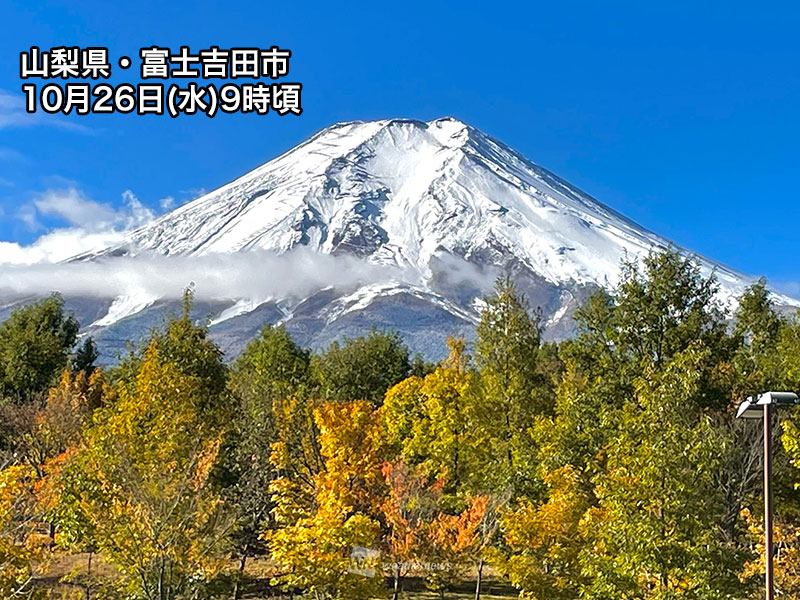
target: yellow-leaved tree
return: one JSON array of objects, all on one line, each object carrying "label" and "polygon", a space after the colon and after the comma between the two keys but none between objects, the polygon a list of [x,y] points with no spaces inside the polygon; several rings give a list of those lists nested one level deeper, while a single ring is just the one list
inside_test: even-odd
[{"label": "yellow-leaved tree", "polygon": [[579,526],[589,501],[580,485],[580,479],[571,466],[565,466],[545,475],[545,482],[549,487],[549,496],[546,502],[536,504],[526,499],[520,501],[517,507],[502,512],[501,518],[508,556],[496,552],[496,566],[509,577],[510,582],[521,591],[523,596],[532,600],[570,600],[577,597],[584,580],[578,560],[584,543]]},{"label": "yellow-leaved tree", "polygon": [[268,534],[269,549],[283,574],[274,581],[288,589],[299,589],[318,598],[361,598],[376,597],[381,593],[383,582],[379,565],[372,565],[374,572],[365,574],[364,565],[354,564],[352,557],[358,548],[377,549],[381,529],[377,519],[385,493],[386,482],[382,470],[383,460],[377,414],[370,402],[357,401],[350,403],[328,403],[314,411],[314,416],[319,432],[319,442],[324,468],[313,476],[311,504],[297,499],[295,483],[282,476],[272,486],[276,520],[280,528]]},{"label": "yellow-leaved tree", "polygon": [[133,381],[120,385],[116,402],[98,410],[81,446],[65,470],[70,476],[63,494],[72,498],[68,505],[74,507],[90,532],[98,552],[120,572],[107,596],[116,592],[127,598],[160,600],[198,597],[218,575],[223,567],[225,538],[230,526],[221,499],[209,478],[217,457],[221,434],[219,426],[203,417],[207,397],[196,377],[184,374],[173,362],[162,360],[155,342],[146,351]]},{"label": "yellow-leaved tree", "polygon": [[32,585],[36,566],[42,561],[49,538],[37,531],[32,508],[35,502],[32,489],[36,474],[32,468],[18,464],[0,471],[0,598],[29,598],[42,597],[43,593]]}]

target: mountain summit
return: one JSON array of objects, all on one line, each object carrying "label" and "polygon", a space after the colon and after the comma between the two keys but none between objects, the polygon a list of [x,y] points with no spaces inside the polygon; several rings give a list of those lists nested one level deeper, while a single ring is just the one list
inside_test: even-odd
[{"label": "mountain summit", "polygon": [[[445,118],[427,122],[402,119],[336,124],[236,180],[194,200],[129,235],[124,244],[74,259],[82,261],[149,254],[190,257],[205,257],[252,252],[288,256],[300,249],[308,256],[348,257],[342,269],[361,263],[388,270],[393,276],[339,283],[336,273],[303,294],[230,290],[230,295],[202,307],[211,314],[212,333],[225,349],[235,354],[265,322],[282,322],[301,343],[319,347],[342,335],[355,335],[372,327],[397,329],[412,348],[435,358],[444,350],[443,338],[450,333],[470,334],[479,316],[480,298],[489,292],[497,274],[511,273],[534,306],[542,306],[547,336],[560,337],[571,333],[571,315],[584,298],[596,288],[615,286],[621,260],[669,246],[669,241],[632,222],[495,139],[455,119]],[[164,303],[156,295],[135,293],[115,298],[89,326],[97,338],[116,338],[149,322]],[[751,279],[702,257],[703,270],[716,272],[724,301],[738,296]]]}]

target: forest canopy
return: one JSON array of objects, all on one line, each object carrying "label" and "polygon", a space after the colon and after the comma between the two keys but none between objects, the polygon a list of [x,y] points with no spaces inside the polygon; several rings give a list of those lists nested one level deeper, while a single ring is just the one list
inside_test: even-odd
[{"label": "forest canopy", "polygon": [[[449,357],[435,365],[410,355],[397,332],[373,331],[363,337],[341,340],[316,353],[298,346],[284,328],[267,324],[236,359],[228,363],[204,324],[190,319],[191,293],[183,308],[112,367],[96,366],[98,350],[91,338],[78,338],[79,326],[57,294],[16,310],[0,327],[0,598],[165,599],[303,597],[319,600],[471,595],[474,599],[506,588],[528,600],[693,599],[756,599],[763,571],[760,428],[734,419],[736,405],[747,396],[773,389],[800,391],[800,319],[778,313],[763,279],[751,285],[730,315],[717,302],[715,276],[704,276],[695,260],[668,249],[622,265],[619,285],[613,291],[597,291],[576,314],[577,336],[560,342],[543,342],[539,312],[528,304],[511,277],[501,278],[485,302],[474,344],[454,337],[448,341]],[[785,409],[775,429],[776,587],[781,598],[800,596],[800,409]]]}]

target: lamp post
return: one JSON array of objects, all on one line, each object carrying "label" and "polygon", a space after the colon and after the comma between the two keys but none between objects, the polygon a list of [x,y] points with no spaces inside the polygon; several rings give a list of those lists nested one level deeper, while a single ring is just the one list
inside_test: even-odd
[{"label": "lamp post", "polygon": [[757,419],[763,418],[764,448],[764,516],[765,578],[766,600],[774,600],[773,563],[773,519],[771,485],[772,458],[771,451],[772,419],[773,406],[788,405],[796,405],[800,400],[796,394],[791,392],[766,392],[756,398],[750,397],[741,403],[737,412],[736,418]]}]

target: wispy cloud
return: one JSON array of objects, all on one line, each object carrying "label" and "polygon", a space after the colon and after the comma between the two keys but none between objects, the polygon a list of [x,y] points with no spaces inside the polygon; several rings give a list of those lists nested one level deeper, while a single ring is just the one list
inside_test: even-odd
[{"label": "wispy cloud", "polygon": [[4,271],[11,265],[33,265],[39,263],[56,263],[84,253],[100,250],[108,246],[121,242],[124,238],[125,232],[112,230],[102,231],[88,231],[78,228],[65,228],[53,230],[43,235],[30,245],[22,245],[16,242],[0,241],[0,266]]},{"label": "wispy cloud", "polygon": [[34,206],[29,205],[24,205],[17,210],[16,217],[31,231],[36,231],[44,228],[38,220],[36,211]]},{"label": "wispy cloud", "polygon": [[16,215],[32,232],[46,228],[41,221],[46,218],[57,219],[67,225],[49,230],[31,244],[25,245],[8,241],[0,241],[0,264],[32,265],[38,263],[55,263],[88,252],[96,251],[122,241],[128,232],[153,220],[157,215],[142,203],[130,189],[122,192],[123,206],[116,208],[107,203],[95,202],[76,187],[50,189],[36,196],[32,203],[21,207]]},{"label": "wispy cloud", "polygon": [[192,188],[184,190],[180,190],[179,193],[185,198],[191,200],[199,197],[206,194],[208,190],[202,187],[197,188]]},{"label": "wispy cloud", "polygon": [[110,205],[96,202],[86,197],[80,190],[73,188],[48,190],[37,197],[33,203],[38,213],[44,216],[50,216],[60,218],[72,225],[91,228],[111,226],[117,218],[117,212]]},{"label": "wispy cloud", "polygon": [[27,113],[25,109],[25,98],[22,92],[15,93],[0,88],[0,129],[39,126],[51,127],[83,133],[93,133],[92,129],[82,124],[54,115],[50,115],[43,112]]},{"label": "wispy cloud", "polygon": [[50,189],[36,196],[33,203],[39,215],[58,218],[71,225],[94,231],[109,229],[129,230],[151,221],[155,216],[154,212],[142,204],[136,195],[130,190],[125,190],[121,195],[125,205],[118,209],[107,203],[100,203],[91,199],[75,186],[61,189]]},{"label": "wispy cloud", "polygon": [[122,195],[126,203],[127,210],[121,214],[123,220],[122,225],[125,229],[132,229],[137,228],[153,220],[156,216],[153,211],[148,208],[141,203],[136,195],[130,190],[125,190]]},{"label": "wispy cloud", "polygon": [[5,266],[0,272],[0,291],[20,295],[44,294],[56,289],[66,295],[107,298],[125,297],[178,299],[186,287],[193,286],[198,298],[211,300],[254,299],[265,301],[272,297],[305,297],[315,291],[330,286],[346,289],[368,282],[372,284],[402,280],[404,273],[397,268],[373,265],[355,257],[325,255],[306,249],[300,249],[280,255],[258,251],[230,254],[215,254],[199,256],[167,256],[147,254],[134,257],[119,257],[67,263]]},{"label": "wispy cloud", "polygon": [[4,146],[0,146],[0,161],[28,162],[27,157],[20,152],[10,147]]}]

